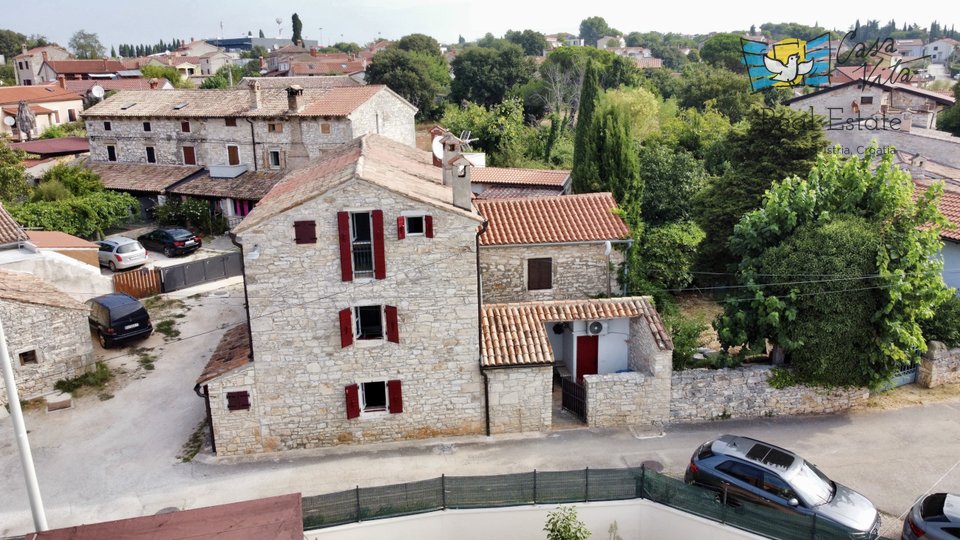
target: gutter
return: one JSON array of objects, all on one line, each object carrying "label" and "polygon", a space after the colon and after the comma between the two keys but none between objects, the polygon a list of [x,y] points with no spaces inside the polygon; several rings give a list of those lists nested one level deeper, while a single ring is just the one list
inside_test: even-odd
[{"label": "gutter", "polygon": [[477,295],[478,299],[478,360],[480,371],[483,377],[484,387],[484,409],[485,431],[487,436],[491,436],[490,419],[489,390],[489,381],[483,365],[483,351],[482,308],[483,304],[482,297],[482,287],[480,257],[480,236],[487,230],[489,223],[485,218],[482,224],[476,235],[475,241],[476,251],[476,270],[478,289]]},{"label": "gutter", "polygon": [[635,240],[631,239],[626,241],[627,245],[623,263],[623,269],[622,284],[623,282],[622,292],[623,296],[629,296],[628,292],[629,288],[628,274],[629,262],[629,252]]},{"label": "gutter", "polygon": [[[258,171],[257,159],[256,142],[255,137],[254,122],[248,117],[243,117],[250,125],[251,130],[252,152],[253,156],[254,172]],[[238,243],[234,245],[239,245]],[[230,236],[233,237],[233,235]]]}]

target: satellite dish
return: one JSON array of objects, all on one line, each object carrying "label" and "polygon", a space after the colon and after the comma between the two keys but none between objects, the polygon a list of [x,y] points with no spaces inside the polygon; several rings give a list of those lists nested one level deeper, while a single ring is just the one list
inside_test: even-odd
[{"label": "satellite dish", "polygon": [[3,121],[6,125],[11,127],[15,125],[16,121],[14,117],[10,116],[6,116]]},{"label": "satellite dish", "polygon": [[432,152],[435,158],[442,161],[443,153],[443,146],[441,142],[441,136],[435,136],[432,141]]},{"label": "satellite dish", "polygon": [[90,90],[91,94],[98,99],[102,99],[105,94],[104,88],[98,85],[94,85]]}]

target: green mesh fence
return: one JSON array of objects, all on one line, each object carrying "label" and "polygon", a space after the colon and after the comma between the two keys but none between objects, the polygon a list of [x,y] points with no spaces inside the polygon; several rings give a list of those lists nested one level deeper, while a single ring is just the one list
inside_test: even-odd
[{"label": "green mesh fence", "polygon": [[510,506],[530,504],[534,504],[534,476],[532,472],[526,473],[486,476],[471,476],[467,477],[449,476],[445,478],[447,508],[458,509]]},{"label": "green mesh fence", "polygon": [[359,488],[360,519],[365,520],[392,517],[439,510],[444,508],[443,500],[442,479],[437,478],[429,480],[385,486],[365,488]]},{"label": "green mesh fence", "polygon": [[562,471],[536,472],[536,502],[543,504],[554,504],[582,502],[587,500],[586,470],[576,470],[574,471]]},{"label": "green mesh fence", "polygon": [[355,522],[359,520],[356,490],[350,490],[334,493],[306,497],[302,497],[303,524],[305,530],[327,527]]}]

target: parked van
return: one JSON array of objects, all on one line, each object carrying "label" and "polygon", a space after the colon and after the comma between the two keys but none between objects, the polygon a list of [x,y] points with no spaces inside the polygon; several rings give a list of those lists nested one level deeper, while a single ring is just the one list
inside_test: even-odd
[{"label": "parked van", "polygon": [[139,300],[125,293],[113,293],[94,298],[86,302],[90,309],[88,318],[91,329],[97,333],[99,343],[105,348],[109,348],[115,343],[132,339],[149,336],[153,329],[147,310]]}]

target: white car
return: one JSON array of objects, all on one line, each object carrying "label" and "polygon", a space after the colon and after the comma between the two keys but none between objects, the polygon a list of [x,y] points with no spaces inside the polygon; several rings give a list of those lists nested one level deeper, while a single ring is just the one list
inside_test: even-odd
[{"label": "white car", "polygon": [[141,244],[136,240],[122,236],[120,237],[115,237],[96,242],[100,246],[98,254],[99,264],[102,266],[106,266],[112,271],[131,268],[145,264],[148,260],[148,256],[147,252]]}]

